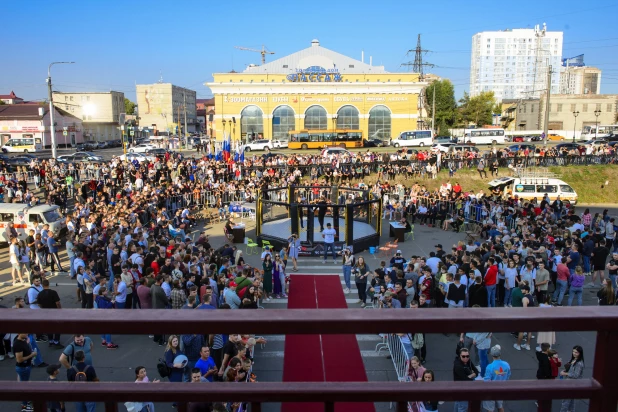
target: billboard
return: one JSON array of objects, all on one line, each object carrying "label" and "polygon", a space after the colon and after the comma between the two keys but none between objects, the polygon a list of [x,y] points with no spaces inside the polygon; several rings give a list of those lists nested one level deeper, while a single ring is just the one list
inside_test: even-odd
[{"label": "billboard", "polygon": [[569,58],[563,58],[562,61],[562,66],[565,67],[583,67],[585,66],[584,59],[584,54],[582,54],[577,56]]}]

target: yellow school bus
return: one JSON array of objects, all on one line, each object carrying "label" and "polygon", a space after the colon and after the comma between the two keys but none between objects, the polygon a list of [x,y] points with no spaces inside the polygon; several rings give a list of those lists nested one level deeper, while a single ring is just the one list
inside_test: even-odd
[{"label": "yellow school bus", "polygon": [[346,148],[363,147],[363,134],[362,130],[341,129],[332,129],[328,130],[310,130],[288,131],[289,140],[288,149],[319,149],[328,146],[336,146]]}]

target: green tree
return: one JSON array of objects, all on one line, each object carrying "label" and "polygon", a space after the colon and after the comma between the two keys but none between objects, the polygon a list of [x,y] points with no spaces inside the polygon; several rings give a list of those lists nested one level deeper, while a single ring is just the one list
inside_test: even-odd
[{"label": "green tree", "polygon": [[133,115],[135,112],[135,103],[134,103],[127,98],[125,97],[124,101],[125,107],[125,113],[128,115]]},{"label": "green tree", "polygon": [[485,125],[492,125],[492,115],[496,108],[496,103],[494,94],[491,90],[490,92],[483,92],[477,96],[471,97],[465,91],[463,97],[459,102],[459,117],[460,121],[463,120],[464,126],[471,124],[475,125],[477,127],[481,127]]},{"label": "green tree", "polygon": [[425,101],[426,107],[429,117],[433,117],[433,94],[435,89],[435,121],[437,126],[436,130],[439,135],[449,135],[449,127],[453,126],[456,119],[456,114],[457,106],[454,93],[454,85],[448,80],[439,80],[431,83],[425,90]]}]

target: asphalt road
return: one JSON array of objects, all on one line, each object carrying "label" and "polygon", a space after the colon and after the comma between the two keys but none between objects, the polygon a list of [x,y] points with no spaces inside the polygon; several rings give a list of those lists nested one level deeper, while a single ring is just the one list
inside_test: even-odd
[{"label": "asphalt road", "polygon": [[[100,336],[90,336],[95,343],[94,366],[102,381],[132,382],[134,378],[133,369],[139,365],[146,366],[151,379],[157,377],[156,360],[163,355],[164,348],[159,347],[146,336],[113,336],[113,342],[119,345],[118,350],[108,350],[100,346]],[[452,365],[457,339],[455,335],[434,334],[427,336],[427,368],[434,370],[437,380],[452,381]],[[375,352],[376,345],[382,341],[378,336],[358,335],[358,341],[369,381],[397,381],[392,359],[387,359],[387,351]],[[269,341],[265,347],[256,349],[254,371],[260,381],[282,381],[284,335],[266,336]],[[495,334],[491,344],[500,344],[503,349],[503,359],[510,363],[513,370],[511,379],[534,379],[537,366],[534,351],[534,339],[532,351],[517,351],[513,348],[514,338],[508,334]],[[399,244],[405,257],[413,254],[428,255],[434,244],[441,243],[447,248],[464,236],[418,225],[415,231],[415,240]],[[566,333],[558,332],[556,348],[564,360],[568,358],[572,347],[577,344],[584,348],[586,361],[585,376],[590,377],[594,358],[595,335],[591,333],[570,332]],[[24,296],[25,286],[10,286],[10,271],[8,261],[8,248],[0,248],[0,296],[5,300],[1,303],[10,307],[16,296]],[[64,307],[76,308],[80,306],[76,299],[75,286],[66,275],[52,275],[52,287],[57,290]],[[340,266],[322,265],[318,259],[301,258],[299,263],[300,273],[331,274],[340,275]],[[14,361],[7,358],[0,363],[0,380],[15,380]],[[506,402],[506,410],[521,412],[536,411],[533,400],[518,402]],[[62,351],[48,347],[46,343],[39,343],[44,362],[57,362]],[[215,248],[224,243],[221,224],[206,227]],[[584,305],[596,305],[596,289],[586,289],[584,293]],[[287,302],[274,300],[263,305],[266,309],[285,310]],[[32,380],[46,380],[44,370],[35,368],[32,374]],[[346,295],[349,308],[358,308],[355,294]],[[245,254],[247,263],[259,266],[259,256]],[[2,404],[0,411],[18,410],[18,404]],[[371,267],[378,265],[380,261],[364,252]],[[254,237],[254,222],[248,221],[247,236]],[[279,411],[279,404],[265,405],[265,411]],[[376,404],[378,412],[389,411],[387,404]],[[172,410],[170,404],[157,405],[157,410]],[[440,411],[451,411],[453,406],[447,403],[440,407]],[[65,345],[71,341],[71,336],[63,336],[61,340]],[[581,400],[577,410],[585,410],[587,403]],[[388,240],[388,233],[383,233],[381,244]],[[66,251],[60,253],[62,262],[66,262]],[[559,410],[558,402],[554,402],[554,409]],[[69,404],[67,410],[72,411],[74,406]],[[97,410],[103,410],[103,405],[99,405]],[[265,312],[258,311],[255,316]],[[63,373],[61,379],[66,379]]]}]

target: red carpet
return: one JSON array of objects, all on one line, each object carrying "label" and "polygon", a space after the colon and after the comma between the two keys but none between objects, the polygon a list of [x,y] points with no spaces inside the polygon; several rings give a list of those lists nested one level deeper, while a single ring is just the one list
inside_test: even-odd
[{"label": "red carpet", "polygon": [[[288,382],[317,381],[336,382],[351,382],[368,381],[357,340],[354,335],[287,335],[285,345],[283,381]],[[288,308],[293,309],[307,308],[334,309],[348,309],[343,292],[339,276],[303,276],[292,275]],[[375,412],[374,404],[361,403],[337,403],[335,407],[336,412]],[[281,412],[296,412],[323,411],[323,404],[283,403]],[[303,363],[299,366],[298,357],[300,353],[303,357]],[[311,365],[310,369],[301,365]]]}]

